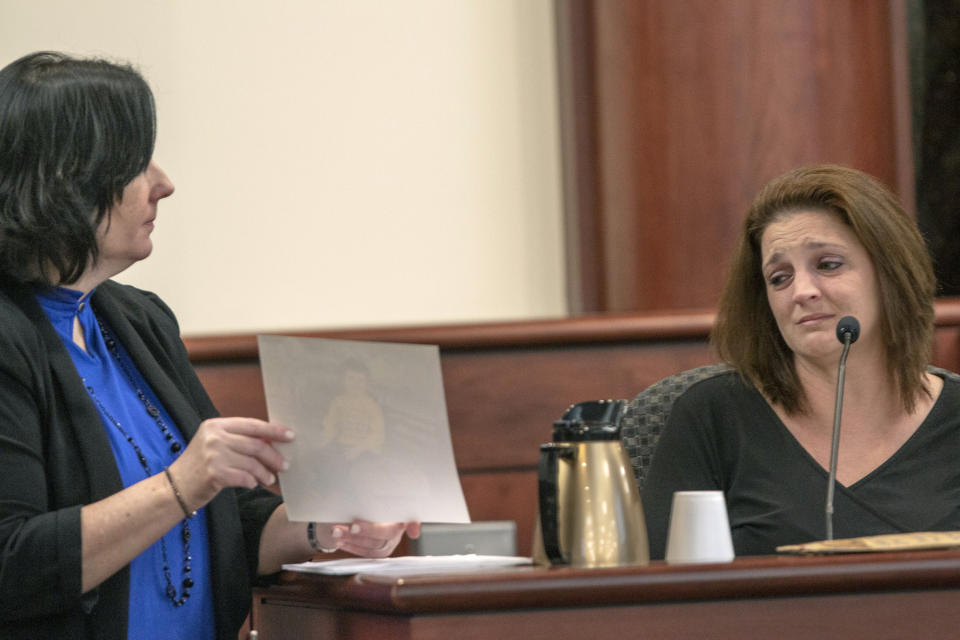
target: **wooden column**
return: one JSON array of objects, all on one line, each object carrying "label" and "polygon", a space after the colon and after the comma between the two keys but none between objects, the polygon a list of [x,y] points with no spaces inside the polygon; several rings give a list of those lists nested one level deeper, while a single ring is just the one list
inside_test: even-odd
[{"label": "wooden column", "polygon": [[763,183],[787,169],[811,162],[835,162],[863,169],[897,190],[912,176],[910,147],[902,142],[909,119],[896,109],[905,103],[904,48],[894,36],[907,26],[894,24],[901,0],[557,0],[557,22],[568,229],[572,312],[710,308],[716,303],[728,256],[750,200]]}]

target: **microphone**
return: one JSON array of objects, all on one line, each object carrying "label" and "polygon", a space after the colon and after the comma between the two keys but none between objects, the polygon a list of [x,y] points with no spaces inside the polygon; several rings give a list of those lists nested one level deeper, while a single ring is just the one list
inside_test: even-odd
[{"label": "microphone", "polygon": [[851,316],[844,316],[837,324],[836,333],[838,340],[844,345],[839,364],[837,380],[835,408],[834,416],[829,473],[825,511],[826,521],[826,540],[833,540],[833,507],[837,468],[837,463],[845,374],[845,365],[850,346],[858,339],[860,332],[860,327],[857,319]]},{"label": "microphone", "polygon": [[838,322],[836,332],[837,337],[840,342],[846,344],[846,340],[849,335],[849,344],[855,343],[859,337],[860,331],[859,323],[855,317],[851,316],[845,316]]}]

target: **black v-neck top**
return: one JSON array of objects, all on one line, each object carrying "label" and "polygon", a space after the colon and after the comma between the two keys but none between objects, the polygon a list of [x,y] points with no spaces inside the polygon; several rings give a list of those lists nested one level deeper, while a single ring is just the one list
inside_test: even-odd
[{"label": "black v-neck top", "polygon": [[[758,391],[744,383],[736,372],[728,372],[695,384],[676,401],[644,485],[643,498],[652,558],[664,557],[673,491],[716,489],[724,491],[736,555],[771,555],[779,545],[803,543],[825,538],[825,509],[828,472],[808,454]],[[899,450],[878,467],[850,487],[835,487],[833,525],[835,538],[917,531],[960,530],[960,383],[945,378],[943,390],[925,420]]]}]

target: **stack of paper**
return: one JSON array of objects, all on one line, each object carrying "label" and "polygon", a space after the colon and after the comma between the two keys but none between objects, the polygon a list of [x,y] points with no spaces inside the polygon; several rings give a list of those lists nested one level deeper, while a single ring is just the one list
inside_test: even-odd
[{"label": "stack of paper", "polygon": [[530,557],[470,555],[431,556],[406,556],[377,559],[352,558],[346,559],[283,565],[284,570],[333,575],[373,574],[378,575],[419,575],[439,573],[454,573],[475,572],[498,568],[531,565],[532,561]]}]

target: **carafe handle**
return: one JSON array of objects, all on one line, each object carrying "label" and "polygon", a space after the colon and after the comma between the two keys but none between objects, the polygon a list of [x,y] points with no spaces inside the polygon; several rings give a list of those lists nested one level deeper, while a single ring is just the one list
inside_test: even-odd
[{"label": "carafe handle", "polygon": [[540,453],[538,474],[539,504],[540,527],[544,551],[550,564],[564,564],[568,562],[560,548],[559,535],[559,499],[558,467],[560,456],[568,459],[573,456],[572,448],[568,445],[563,444],[547,443],[540,446]]}]

